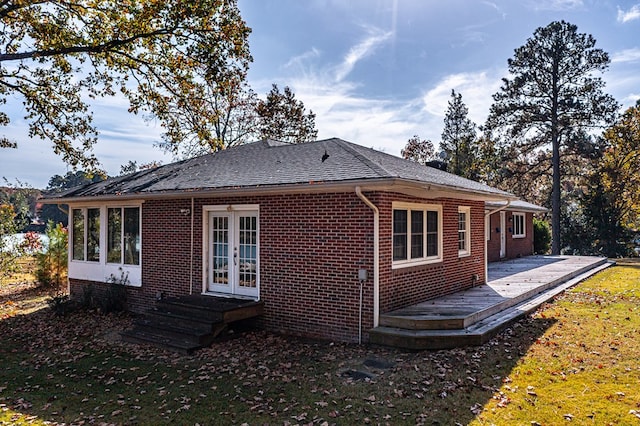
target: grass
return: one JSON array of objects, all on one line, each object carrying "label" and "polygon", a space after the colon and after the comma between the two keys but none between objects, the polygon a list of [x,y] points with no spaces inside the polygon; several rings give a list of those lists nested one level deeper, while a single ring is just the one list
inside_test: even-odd
[{"label": "grass", "polygon": [[[53,314],[35,291],[22,291],[18,298],[30,309],[6,311],[0,323],[0,424],[391,424],[556,425],[572,420],[574,424],[640,424],[640,419],[633,413],[640,412],[640,338],[640,265],[613,267],[584,282],[480,347],[430,352],[409,352],[393,349],[289,338],[261,331],[249,331],[188,356],[120,342],[116,332],[130,325],[132,318],[125,314],[102,314],[92,311],[77,311],[61,317]],[[13,297],[6,282],[0,296],[0,308]]]}]

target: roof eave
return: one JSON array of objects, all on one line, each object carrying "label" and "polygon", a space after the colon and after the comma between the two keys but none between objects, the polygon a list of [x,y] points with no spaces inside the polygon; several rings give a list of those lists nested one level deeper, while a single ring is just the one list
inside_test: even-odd
[{"label": "roof eave", "polygon": [[360,186],[364,191],[387,191],[396,192],[423,198],[460,198],[468,200],[487,201],[497,201],[518,200],[514,195],[504,192],[494,192],[395,178],[375,178],[332,182],[314,181],[305,183],[253,186],[247,187],[199,188],[166,191],[125,193],[81,196],[44,198],[38,201],[47,204],[76,204],[90,201],[113,202],[136,200],[149,200],[195,198],[220,198],[230,196],[272,195],[279,194],[305,194],[335,192],[349,192],[354,191],[356,186]]}]

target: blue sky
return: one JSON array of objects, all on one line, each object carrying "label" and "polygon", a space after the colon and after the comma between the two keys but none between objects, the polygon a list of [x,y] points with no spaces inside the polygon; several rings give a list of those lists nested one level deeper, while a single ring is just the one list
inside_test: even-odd
[{"label": "blue sky", "polygon": [[[291,87],[298,98],[315,113],[319,139],[337,137],[397,155],[410,137],[416,134],[437,144],[441,134],[444,114],[452,89],[460,92],[469,109],[470,118],[480,125],[485,121],[494,93],[499,89],[501,78],[507,75],[507,61],[537,28],[562,19],[577,25],[579,32],[592,34],[597,41],[596,46],[608,52],[613,62],[604,76],[607,91],[626,107],[633,105],[640,96],[640,1],[538,0],[502,1],[449,0],[239,0],[239,7],[243,17],[251,28],[250,45],[254,60],[249,73],[249,84],[263,98],[273,83]],[[94,120],[100,132],[100,140],[94,150],[105,169],[112,174],[118,174],[121,165],[132,159],[142,164],[156,159],[166,163],[172,160],[153,144],[161,139],[159,126],[127,113],[127,103],[121,99],[112,98],[93,101]],[[14,121],[1,132],[18,139],[20,147],[16,150],[0,149],[0,177],[44,188],[52,175],[65,173],[69,168],[52,152],[49,142],[27,139],[19,102],[10,99],[7,107]]]}]

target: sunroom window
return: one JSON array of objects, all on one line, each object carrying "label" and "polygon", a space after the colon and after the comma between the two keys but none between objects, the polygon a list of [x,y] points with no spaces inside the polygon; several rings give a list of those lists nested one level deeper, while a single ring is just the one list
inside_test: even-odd
[{"label": "sunroom window", "polygon": [[112,263],[130,265],[139,265],[140,259],[140,221],[139,208],[135,207],[127,207],[121,208],[107,208],[107,263]]},{"label": "sunroom window", "polygon": [[82,209],[72,209],[73,236],[72,243],[72,256],[73,260],[95,262],[99,262],[100,258],[100,208],[86,208]]},{"label": "sunroom window", "polygon": [[441,260],[441,245],[442,241],[441,230],[441,206],[403,203],[394,203],[393,208],[393,267],[413,266],[419,264],[429,263]]}]

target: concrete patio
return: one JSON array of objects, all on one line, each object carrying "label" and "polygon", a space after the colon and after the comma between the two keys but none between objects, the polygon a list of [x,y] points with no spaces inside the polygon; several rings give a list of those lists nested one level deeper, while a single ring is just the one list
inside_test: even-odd
[{"label": "concrete patio", "polygon": [[523,258],[489,264],[487,284],[390,312],[381,314],[379,326],[369,331],[370,342],[410,349],[439,349],[482,344],[510,323],[532,311],[558,294],[612,264],[606,258],[582,256],[531,256]]}]

